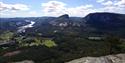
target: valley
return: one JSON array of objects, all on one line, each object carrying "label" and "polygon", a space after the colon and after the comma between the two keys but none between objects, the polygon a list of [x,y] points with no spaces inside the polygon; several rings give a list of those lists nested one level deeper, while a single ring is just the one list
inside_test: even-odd
[{"label": "valley", "polygon": [[58,17],[35,17],[15,18],[0,18],[0,63],[6,63],[17,62],[26,60],[30,60],[36,63],[63,63],[67,62],[72,63],[71,59],[72,60],[77,59],[83,57],[97,57],[109,55],[113,55],[122,54],[124,55],[125,51],[125,14],[121,14],[102,12],[104,13],[91,13],[84,17],[71,17],[67,14],[62,15]]}]

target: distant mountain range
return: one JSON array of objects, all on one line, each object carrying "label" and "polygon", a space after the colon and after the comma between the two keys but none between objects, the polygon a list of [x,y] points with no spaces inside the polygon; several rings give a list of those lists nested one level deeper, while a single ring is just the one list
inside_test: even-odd
[{"label": "distant mountain range", "polygon": [[[107,13],[91,13],[84,17],[71,17],[67,14],[57,17],[35,17],[15,18],[0,18],[0,44],[2,53],[0,53],[1,58],[0,59],[0,63],[4,63],[16,61],[30,60],[37,63],[66,63],[64,62],[71,63],[75,63],[82,62],[80,63],[87,62],[85,63],[93,62],[91,63],[106,62],[117,63],[117,61],[121,61],[124,60],[125,46],[125,14]],[[111,54],[119,54],[117,55],[109,55]],[[38,54],[33,55],[35,54],[34,53],[40,53]],[[92,56],[97,56],[95,57],[90,57]],[[108,55],[109,56],[104,56],[104,55]],[[76,59],[76,58],[80,58],[81,59]],[[102,57],[97,57],[100,56]],[[72,60],[75,59],[77,60]],[[115,62],[113,61],[116,60]]]},{"label": "distant mountain range", "polygon": [[49,33],[53,33],[54,31],[67,32],[74,32],[74,31],[78,32],[82,32],[97,33],[97,34],[100,33],[109,33],[116,34],[123,37],[124,35],[125,37],[125,14],[108,13],[104,12],[105,13],[91,13],[84,17],[70,17],[66,14],[58,17],[31,17],[27,18],[29,17],[23,18],[0,18],[0,29],[3,30],[7,30],[16,31],[18,28],[19,27],[29,24],[29,22],[24,21],[27,20],[31,20],[35,22],[34,27],[27,29],[26,32],[30,32],[28,31],[34,32]]}]

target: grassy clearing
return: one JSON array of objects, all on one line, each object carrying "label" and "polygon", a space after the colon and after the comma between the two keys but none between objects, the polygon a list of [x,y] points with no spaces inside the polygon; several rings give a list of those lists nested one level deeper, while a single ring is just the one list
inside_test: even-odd
[{"label": "grassy clearing", "polygon": [[53,41],[51,40],[44,40],[44,42],[42,42],[42,44],[50,48],[58,45]]}]

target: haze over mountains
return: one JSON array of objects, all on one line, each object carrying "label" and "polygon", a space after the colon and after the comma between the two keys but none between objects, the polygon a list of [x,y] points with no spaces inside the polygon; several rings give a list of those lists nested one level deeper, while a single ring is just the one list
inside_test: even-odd
[{"label": "haze over mountains", "polygon": [[31,17],[27,18],[29,17],[23,18],[0,18],[1,22],[0,20],[1,24],[0,29],[3,30],[10,30],[14,31],[15,29],[15,31],[20,27],[30,23],[31,22],[27,22],[26,20],[30,20],[35,22],[35,23],[32,28],[29,28],[25,31],[27,32],[31,32],[29,31],[36,32],[42,32],[40,33],[48,32],[49,29],[49,32],[60,31],[76,31],[77,28],[77,31],[83,31],[81,32],[87,31],[85,32],[100,33],[108,33],[117,34],[118,36],[125,37],[125,14],[121,14],[111,13],[103,12],[105,13],[91,13],[84,17],[70,17],[66,14],[59,17]]}]

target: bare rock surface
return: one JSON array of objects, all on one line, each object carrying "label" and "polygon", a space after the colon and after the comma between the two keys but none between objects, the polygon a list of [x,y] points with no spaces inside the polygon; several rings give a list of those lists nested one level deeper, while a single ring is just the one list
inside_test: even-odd
[{"label": "bare rock surface", "polygon": [[31,60],[23,60],[25,61],[15,62],[9,62],[12,63],[35,63]]},{"label": "bare rock surface", "polygon": [[78,59],[76,59],[65,63],[125,63],[125,54],[118,54],[116,55],[111,55],[98,57],[85,57]]}]

